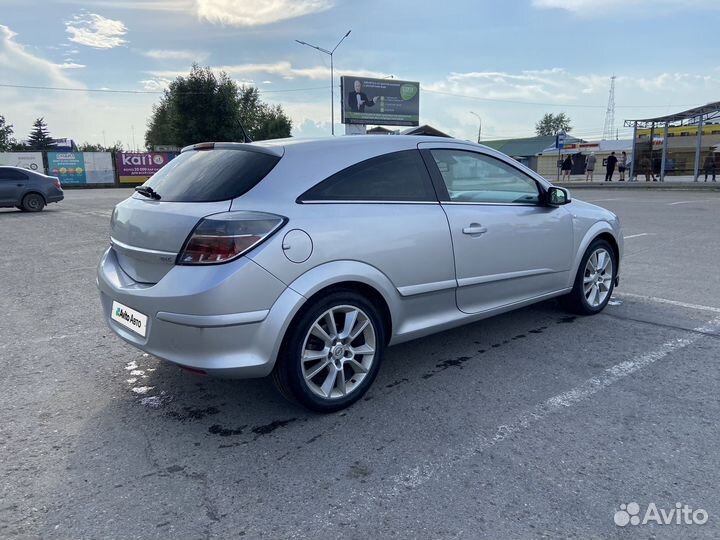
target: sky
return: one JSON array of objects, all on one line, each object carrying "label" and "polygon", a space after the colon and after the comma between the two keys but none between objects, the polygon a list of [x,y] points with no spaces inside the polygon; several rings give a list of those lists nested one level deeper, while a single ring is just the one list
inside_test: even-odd
[{"label": "sky", "polygon": [[339,114],[339,77],[343,74],[386,77],[420,82],[420,121],[464,139],[476,139],[480,116],[483,140],[533,135],[535,122],[546,112],[566,112],[572,121],[574,135],[592,140],[602,137],[611,78],[616,75],[615,122],[620,138],[629,136],[622,120],[657,116],[720,100],[720,3],[716,0],[443,0],[155,0],[0,0],[0,111],[20,139],[26,138],[36,117],[44,117],[53,136],[109,145],[119,140],[127,149],[142,147],[147,122],[161,92],[174,77],[187,74],[193,62],[224,71],[238,82],[257,86],[264,101],[281,105],[293,120],[293,136],[313,137],[331,134],[329,57],[295,42],[296,38],[330,50],[348,30],[353,31],[334,53],[336,133],[344,133]]}]

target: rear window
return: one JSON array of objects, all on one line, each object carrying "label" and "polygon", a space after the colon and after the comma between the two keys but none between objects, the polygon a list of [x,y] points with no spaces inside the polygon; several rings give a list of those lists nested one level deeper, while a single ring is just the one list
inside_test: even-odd
[{"label": "rear window", "polygon": [[173,202],[208,202],[229,200],[241,196],[261,181],[274,167],[280,158],[275,156],[253,151],[228,149],[187,151],[172,160],[145,183],[159,194],[162,201]]}]

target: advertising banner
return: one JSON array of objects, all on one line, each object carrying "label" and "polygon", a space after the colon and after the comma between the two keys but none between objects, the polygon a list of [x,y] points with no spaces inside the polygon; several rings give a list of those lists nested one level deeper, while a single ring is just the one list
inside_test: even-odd
[{"label": "advertising banner", "polygon": [[408,126],[419,126],[419,83],[392,79],[376,79],[363,77],[343,76],[341,80],[342,108],[342,124],[370,124]]},{"label": "advertising banner", "polygon": [[85,164],[82,153],[76,152],[48,152],[48,170],[50,175],[57,176],[63,185],[73,185],[86,184]]},{"label": "advertising banner", "polygon": [[43,161],[41,152],[2,152],[0,155],[0,165],[20,167],[39,172],[44,173]]},{"label": "advertising banner", "polygon": [[88,184],[114,184],[114,174],[112,160],[112,154],[108,152],[84,152],[83,156],[86,172],[86,179]]},{"label": "advertising banner", "polygon": [[155,152],[129,153],[122,152],[116,154],[116,164],[120,183],[143,183],[163,166],[175,157],[175,153],[159,153]]}]

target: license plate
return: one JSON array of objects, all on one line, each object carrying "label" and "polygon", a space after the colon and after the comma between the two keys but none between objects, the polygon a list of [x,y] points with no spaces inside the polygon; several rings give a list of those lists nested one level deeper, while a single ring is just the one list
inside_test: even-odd
[{"label": "license plate", "polygon": [[127,328],[143,337],[146,337],[147,316],[116,301],[113,301],[111,319],[115,321]]}]

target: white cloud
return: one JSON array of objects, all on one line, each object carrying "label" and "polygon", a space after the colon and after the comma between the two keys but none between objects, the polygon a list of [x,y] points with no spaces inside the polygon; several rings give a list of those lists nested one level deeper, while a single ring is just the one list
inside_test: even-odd
[{"label": "white cloud", "polygon": [[79,15],[75,15],[70,21],[66,21],[66,32],[70,35],[69,41],[89,47],[100,49],[108,49],[118,47],[128,42],[122,36],[127,35],[127,28],[122,21],[110,19],[97,14],[89,13]]},{"label": "white cloud", "polygon": [[193,62],[202,62],[210,55],[206,52],[204,52],[185,50],[155,50],[149,50],[140,52],[142,55],[155,60],[160,60],[164,61],[169,60],[173,60]]},{"label": "white cloud", "polygon": [[618,17],[618,9],[627,13],[629,9],[635,12],[640,11],[651,13],[695,9],[720,9],[720,4],[715,0],[685,0],[681,2],[674,0],[605,0],[601,2],[597,0],[532,0],[532,5],[537,8],[544,9],[559,9],[571,12],[579,16],[596,18],[601,17]]},{"label": "white cloud", "polygon": [[[24,46],[15,40],[17,34],[6,26],[0,24],[0,71],[3,75],[3,81],[12,84],[49,84],[53,86],[82,87],[83,85],[65,75],[64,70],[71,67],[67,64],[56,64],[46,59],[34,55],[26,50]],[[72,67],[80,67],[78,64]]]},{"label": "white cloud", "polygon": [[321,12],[332,8],[337,0],[149,0],[145,1],[135,0],[65,0],[66,3],[79,4],[85,7],[97,7],[146,11],[172,12],[190,14],[214,24],[248,27],[270,24],[281,21]]},{"label": "white cloud", "polygon": [[528,70],[517,73],[499,72],[484,72],[452,73],[444,80],[422,86],[427,90],[455,93],[487,99],[506,100],[535,101],[541,100],[560,103],[574,100],[578,98],[572,93],[567,92],[569,82],[578,83],[575,79],[560,67],[546,70]]},{"label": "white cloud", "polygon": [[324,11],[333,7],[333,0],[196,0],[196,10],[199,17],[213,23],[224,24],[236,26],[254,26],[268,24],[283,20],[291,19],[314,13]]},{"label": "white cloud", "polygon": [[[246,78],[247,75],[260,74],[275,75],[287,80],[298,78],[305,78],[313,80],[328,80],[330,76],[330,69],[326,66],[317,66],[305,68],[298,68],[286,61],[271,63],[256,63],[214,66],[210,69],[226,72],[229,76]],[[347,70],[335,68],[335,77],[344,72],[351,72],[355,75],[381,78],[387,75],[380,72],[360,68]],[[146,72],[155,77],[168,78],[172,79],[178,76],[187,75],[187,71],[173,70],[153,70]]]},{"label": "white cloud", "polygon": [[67,61],[62,64],[56,64],[57,67],[61,69],[76,69],[85,68],[86,66],[82,64],[80,64],[73,62]]},{"label": "white cloud", "polygon": [[161,91],[167,88],[172,80],[165,78],[153,78],[155,79],[150,79],[138,81],[142,84],[143,90],[155,92],[156,91]]}]

